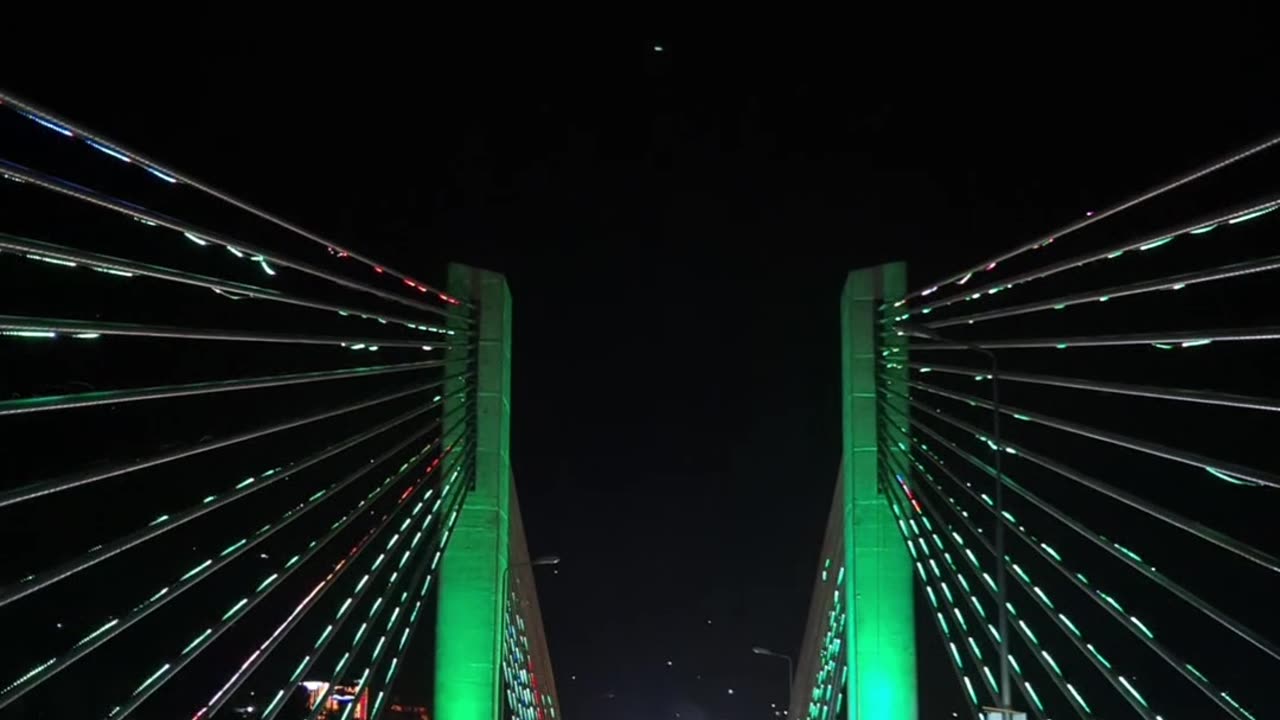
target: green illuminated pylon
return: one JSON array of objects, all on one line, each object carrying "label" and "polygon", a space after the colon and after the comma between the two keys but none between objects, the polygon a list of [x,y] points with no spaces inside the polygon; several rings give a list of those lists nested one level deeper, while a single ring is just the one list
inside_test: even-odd
[{"label": "green illuminated pylon", "polygon": [[494,720],[499,716],[504,623],[503,580],[509,562],[511,483],[509,457],[511,298],[505,279],[499,274],[454,264],[450,266],[448,290],[453,295],[471,300],[477,307],[475,352],[451,352],[447,374],[461,373],[469,358],[474,358],[475,460],[475,485],[465,501],[442,562],[438,595],[435,674],[435,717],[439,720]]},{"label": "green illuminated pylon", "polygon": [[850,272],[841,299],[843,398],[843,475],[837,501],[841,504],[845,574],[842,592],[848,599],[851,621],[845,625],[845,645],[849,672],[845,692],[851,700],[846,707],[849,720],[915,720],[917,716],[917,692],[912,565],[878,481],[878,446],[877,367],[883,360],[897,367],[882,372],[905,374],[905,340],[894,335],[881,336],[881,305],[905,294],[906,265],[895,263]]}]

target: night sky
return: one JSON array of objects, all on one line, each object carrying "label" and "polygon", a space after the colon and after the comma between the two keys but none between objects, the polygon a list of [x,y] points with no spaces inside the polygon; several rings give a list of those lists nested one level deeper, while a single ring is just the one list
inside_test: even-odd
[{"label": "night sky", "polygon": [[[908,260],[914,287],[1280,127],[1272,57],[1245,36],[1211,52],[1191,40],[1126,49],[1127,36],[994,43],[918,36],[903,44],[596,33],[591,40],[483,37],[463,42],[444,27],[421,33],[370,22],[306,32],[248,31],[209,17],[175,53],[157,45],[86,36],[75,44],[73,65],[6,64],[5,86],[261,205],[411,272],[457,260],[505,273],[514,297],[513,462],[532,554],[559,554],[562,566],[539,570],[541,603],[566,718],[768,718],[785,701],[784,666],[749,653],[754,644],[797,653],[839,459],[839,292],[848,269],[893,260]],[[922,718],[948,717],[964,705],[930,627],[921,624]]]}]

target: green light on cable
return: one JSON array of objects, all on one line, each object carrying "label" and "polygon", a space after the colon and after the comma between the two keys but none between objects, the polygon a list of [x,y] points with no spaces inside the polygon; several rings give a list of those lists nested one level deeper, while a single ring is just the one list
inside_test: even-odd
[{"label": "green light on cable", "polygon": [[1124,676],[1118,676],[1119,680],[1124,686],[1144,707],[1148,707],[1147,703],[1140,693],[1134,688]]},{"label": "green light on cable", "polygon": [[1078,692],[1070,683],[1066,683],[1067,688],[1071,694],[1084,709],[1088,713],[1092,713],[1091,709]]},{"label": "green light on cable", "polygon": [[1249,220],[1266,214],[1276,209],[1276,205],[1272,207],[1259,211],[1242,216],[1234,218],[1228,221],[1228,224],[1235,224]]},{"label": "green light on cable", "polygon": [[1256,486],[1256,483],[1239,479],[1229,475],[1221,471],[1211,467],[1205,466],[1205,470],[1212,474],[1213,476],[1232,484],[1248,486]]}]

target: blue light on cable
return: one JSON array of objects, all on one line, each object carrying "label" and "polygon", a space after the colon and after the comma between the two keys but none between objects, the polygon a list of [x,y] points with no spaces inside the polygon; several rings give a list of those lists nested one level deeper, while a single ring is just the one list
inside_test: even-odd
[{"label": "blue light on cable", "polygon": [[68,137],[74,137],[74,133],[70,130],[33,114],[23,112],[22,114],[25,116],[41,125],[60,133]]},{"label": "blue light on cable", "polygon": [[157,177],[167,182],[176,184],[179,180],[154,168],[149,166],[144,166],[147,171]]},{"label": "blue light on cable", "polygon": [[111,148],[88,139],[85,139],[85,142],[92,147],[117,159],[127,162],[132,162],[132,158]]}]

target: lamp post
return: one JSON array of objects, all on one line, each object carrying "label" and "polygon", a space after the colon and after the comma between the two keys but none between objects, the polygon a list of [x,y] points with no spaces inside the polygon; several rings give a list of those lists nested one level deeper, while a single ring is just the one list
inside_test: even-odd
[{"label": "lamp post", "polygon": [[1007,711],[1012,707],[1008,633],[1007,590],[1007,574],[1005,559],[1004,476],[1002,470],[1002,458],[1004,450],[1001,440],[1000,425],[999,376],[996,354],[989,349],[971,342],[947,338],[931,328],[913,323],[899,323],[896,327],[898,333],[935,341],[959,345],[985,356],[990,365],[992,416],[992,438],[994,446],[994,468],[997,482],[994,501],[996,517],[995,540],[999,650],[1000,700],[1003,709]]},{"label": "lamp post", "polygon": [[791,695],[794,682],[793,671],[793,661],[791,657],[785,654],[776,652],[760,646],[754,646],[751,651],[757,655],[775,658],[785,660],[787,667],[787,673],[788,681],[787,686],[786,707],[790,709]]}]

